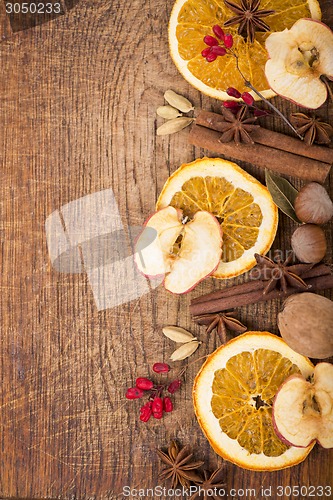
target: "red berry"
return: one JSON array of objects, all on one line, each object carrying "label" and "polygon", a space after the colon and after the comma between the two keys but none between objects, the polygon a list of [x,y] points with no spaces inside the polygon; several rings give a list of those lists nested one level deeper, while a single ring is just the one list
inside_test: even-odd
[{"label": "red berry", "polygon": [[220,46],[213,46],[215,47],[211,47],[211,53],[216,54],[218,56],[224,56],[227,52],[225,48]]},{"label": "red berry", "polygon": [[151,416],[151,412],[150,414],[146,412],[144,413],[140,413],[140,421],[144,422],[148,422]]},{"label": "red berry", "polygon": [[173,404],[170,398],[168,397],[164,397],[163,401],[164,409],[165,412],[172,412],[173,410]]},{"label": "red berry", "polygon": [[155,397],[152,403],[152,413],[154,417],[154,418],[158,419],[162,418],[163,414],[163,402],[162,398],[158,397]]},{"label": "red berry", "polygon": [[231,47],[232,49],[233,43],[233,38],[231,34],[225,34],[224,37],[224,43],[225,47],[230,49]]},{"label": "red berry", "polygon": [[241,96],[244,102],[249,105],[253,105],[254,101],[254,100],[253,96],[249,93],[247,92],[245,92],[241,94]]},{"label": "red berry", "polygon": [[153,385],[154,385],[152,381],[146,378],[141,377],[136,379],[136,387],[138,388],[146,391],[152,389]]},{"label": "red berry", "polygon": [[239,98],[241,97],[241,93],[236,89],[232,87],[231,87],[226,90],[226,91],[228,95],[232,97]]},{"label": "red berry", "polygon": [[211,52],[212,48],[213,47],[208,47],[204,49],[201,53],[201,54],[203,57],[207,57],[207,55]]},{"label": "red berry", "polygon": [[172,381],[168,387],[168,391],[169,393],[174,394],[181,386],[181,381],[179,380],[174,380],[173,383]]},{"label": "red berry", "polygon": [[209,53],[206,57],[207,62],[212,62],[216,60],[217,59],[217,55],[213,53]]},{"label": "red berry", "polygon": [[140,420],[144,422],[147,422],[150,418],[152,414],[152,404],[151,402],[147,402],[140,410]]},{"label": "red berry", "polygon": [[255,109],[254,111],[254,115],[257,117],[266,116],[270,114],[270,112],[266,110],[259,109]]},{"label": "red berry", "polygon": [[224,40],[224,32],[220,26],[218,25],[214,25],[212,29],[213,29],[214,34],[221,40]]},{"label": "red berry", "polygon": [[209,47],[215,46],[219,44],[218,40],[216,38],[209,35],[208,35],[204,37],[204,41]]},{"label": "red berry", "polygon": [[163,401],[161,397],[155,397],[152,403],[152,409],[153,413],[155,412],[159,412],[163,410]]},{"label": "red berry", "polygon": [[142,389],[135,387],[133,388],[131,388],[127,389],[126,395],[125,395],[127,399],[133,400],[134,399],[138,399],[142,397],[143,397],[144,393]]},{"label": "red berry", "polygon": [[225,108],[233,110],[235,109],[236,111],[240,107],[239,103],[235,101],[224,101],[222,104]]},{"label": "red berry", "polygon": [[170,367],[168,364],[164,363],[155,363],[153,366],[153,371],[156,373],[167,373],[170,371]]}]

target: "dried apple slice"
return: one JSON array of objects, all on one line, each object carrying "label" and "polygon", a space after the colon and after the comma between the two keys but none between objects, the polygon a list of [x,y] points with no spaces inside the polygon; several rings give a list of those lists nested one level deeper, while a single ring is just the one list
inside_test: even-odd
[{"label": "dried apple slice", "polygon": [[316,440],[324,448],[333,448],[333,364],[323,362],[318,364],[315,368],[311,381],[306,380],[302,375],[298,374],[293,375],[286,380],[277,392],[273,406],[273,418],[274,428],[277,434],[286,444],[298,447],[307,447]]},{"label": "dried apple slice", "polygon": [[[145,223],[145,227],[138,239],[135,249],[135,261],[140,271],[144,274],[151,277],[165,274],[164,287],[173,293],[180,294],[190,291],[194,286],[216,270],[220,261],[222,250],[222,235],[221,226],[213,215],[205,211],[198,211],[190,222],[183,223],[181,210],[168,206],[152,215]],[[155,230],[155,238],[150,237]]]},{"label": "dried apple slice", "polygon": [[290,30],[286,29],[281,32],[273,33],[266,39],[266,47],[270,58],[267,62],[265,68],[266,77],[271,88],[278,94],[302,106],[313,109],[320,107],[327,100],[327,85],[319,78],[323,75],[333,80],[333,34],[329,27],[322,23],[311,19],[299,19]]}]

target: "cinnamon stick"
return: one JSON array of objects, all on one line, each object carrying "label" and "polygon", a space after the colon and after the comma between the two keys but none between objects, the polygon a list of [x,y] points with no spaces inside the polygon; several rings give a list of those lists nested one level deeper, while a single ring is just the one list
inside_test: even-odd
[{"label": "cinnamon stick", "polygon": [[308,278],[303,281],[310,287],[306,290],[301,290],[294,288],[288,289],[286,293],[279,290],[274,290],[264,295],[261,289],[248,292],[227,297],[220,298],[192,304],[190,306],[190,313],[194,316],[210,313],[222,312],[233,308],[275,299],[279,297],[283,299],[295,293],[312,292],[333,288],[333,274],[326,275]]},{"label": "cinnamon stick", "polygon": [[[218,290],[192,299],[191,304],[192,305],[214,300],[219,299],[232,297],[242,295],[244,294],[262,290],[264,289],[267,283],[258,279],[239,284],[233,285],[233,286]],[[306,271],[301,275],[302,279],[306,279],[311,278],[328,275],[332,275],[332,270],[330,266],[325,264],[320,264]]]},{"label": "cinnamon stick", "polygon": [[207,149],[234,159],[248,162],[263,168],[267,168],[281,174],[300,178],[309,181],[324,183],[330,171],[331,165],[323,162],[270,147],[259,144],[249,145],[250,144],[221,143],[219,140],[221,133],[196,124],[192,128],[188,137],[189,143],[193,145]]},{"label": "cinnamon stick", "polygon": [[[333,148],[324,147],[316,145],[308,145],[304,142],[296,138],[280,133],[269,130],[262,127],[260,127],[251,133],[251,137],[255,143],[270,147],[287,152],[313,159],[324,163],[333,164]],[[220,114],[206,111],[202,110],[196,118],[197,125],[200,125],[216,131],[221,131],[219,125],[224,117]]]}]

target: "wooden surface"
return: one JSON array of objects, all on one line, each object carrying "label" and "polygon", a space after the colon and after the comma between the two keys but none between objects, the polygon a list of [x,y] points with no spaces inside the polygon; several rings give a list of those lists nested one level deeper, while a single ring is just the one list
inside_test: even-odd
[{"label": "wooden surface", "polygon": [[[170,138],[156,137],[156,107],[162,104],[164,90],[171,88],[186,95],[199,107],[218,110],[218,104],[189,87],[176,70],[168,54],[167,23],[173,0],[81,0],[75,8],[57,20],[13,35],[1,1],[0,88],[0,274],[0,378],[0,498],[121,499],[124,484],[137,488],[153,487],[158,484],[157,476],[159,465],[154,449],[168,443],[171,437],[197,448],[197,459],[205,459],[212,469],[221,462],[204,438],[194,417],[191,400],[191,384],[200,364],[189,367],[184,388],[175,396],[176,410],[162,421],[151,421],[147,426],[138,422],[139,402],[126,402],[124,392],[137,376],[145,376],[149,365],[168,358],[174,345],[162,337],[161,327],[166,324],[177,324],[191,330],[207,343],[198,350],[197,358],[210,352],[219,344],[213,335],[206,339],[205,332],[190,321],[188,310],[189,299],[220,285],[209,279],[188,296],[176,298],[160,287],[139,299],[113,309],[97,312],[89,284],[84,274],[59,274],[52,267],[48,256],[44,224],[51,212],[79,197],[108,188],[113,188],[124,225],[138,225],[153,211],[156,198],[169,174],[181,164],[202,155],[202,151],[187,145],[187,130]],[[229,488],[256,488],[283,485],[333,485],[333,452],[315,447],[306,461],[297,467],[274,473],[249,472],[227,464],[227,483]],[[239,317],[250,329],[278,331],[275,323],[279,302],[242,308]],[[293,222],[283,216],[274,248],[289,248]],[[333,24],[332,0],[322,0],[325,22]],[[244,163],[248,170],[263,181],[263,172]],[[328,258],[331,262],[332,230],[326,227],[329,249]],[[319,112],[328,119],[329,108],[327,103]],[[285,110],[290,106],[277,101]],[[280,130],[279,122],[270,124]]]}]

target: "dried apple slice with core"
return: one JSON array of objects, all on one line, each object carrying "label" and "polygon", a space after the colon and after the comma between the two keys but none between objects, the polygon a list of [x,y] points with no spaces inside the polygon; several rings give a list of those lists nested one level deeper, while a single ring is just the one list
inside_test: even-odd
[{"label": "dried apple slice with core", "polygon": [[170,207],[153,214],[145,223],[145,227],[143,231],[140,235],[136,243],[135,250],[135,261],[140,271],[147,276],[155,276],[162,275],[170,270],[172,259],[172,254],[170,254],[170,249],[181,233],[183,229],[183,225],[181,221],[182,215],[181,210],[176,210]]},{"label": "dried apple slice with core", "polygon": [[[169,206],[152,215],[146,222],[145,227],[136,244],[135,261],[140,271],[147,276],[154,276],[166,274],[164,284],[165,288],[173,293],[180,294],[190,291],[196,284],[215,271],[219,264],[222,251],[222,231],[219,223],[213,215],[205,211],[198,211],[190,222],[182,223],[182,211]],[[156,237],[151,241],[150,231],[156,231]]]},{"label": "dried apple slice with core", "polygon": [[300,447],[307,447],[315,441],[325,448],[333,448],[333,364],[322,362],[315,367],[313,376],[311,381],[306,380],[302,375],[296,374],[288,378],[282,385],[276,395],[273,407],[273,419],[275,431],[283,441],[290,445]]},{"label": "dried apple slice with core", "polygon": [[302,106],[313,109],[317,109],[326,101],[328,93],[326,84],[321,79],[321,74],[331,79],[333,75],[333,60],[332,56],[333,44],[333,33],[327,25],[311,19],[299,19],[290,30],[286,29],[281,32],[271,34],[266,41],[266,47],[270,58],[265,65],[265,73],[270,87],[278,94]]}]

